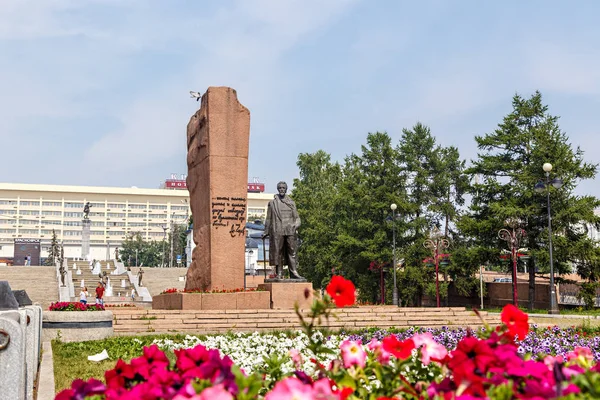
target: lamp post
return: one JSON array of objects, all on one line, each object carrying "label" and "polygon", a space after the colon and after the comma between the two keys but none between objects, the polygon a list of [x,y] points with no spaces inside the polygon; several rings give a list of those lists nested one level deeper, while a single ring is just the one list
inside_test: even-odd
[{"label": "lamp post", "polygon": [[246,275],[248,268],[250,264],[250,260],[253,253],[253,249],[252,251],[251,249],[246,251],[247,256],[246,260],[246,264],[244,270],[244,290],[246,290]]},{"label": "lamp post", "polygon": [[393,202],[390,206],[393,214],[392,216],[393,238],[393,266],[392,264],[393,272],[393,291],[392,296],[393,305],[398,306],[398,296],[396,266],[396,232],[395,228],[396,214],[397,205]]},{"label": "lamp post", "polygon": [[507,242],[511,250],[512,270],[513,298],[513,304],[518,307],[517,280],[517,272],[518,250],[520,241],[526,236],[525,230],[521,228],[517,228],[520,220],[512,218],[507,220],[506,224],[510,229],[502,228],[498,233],[499,238]]},{"label": "lamp post", "polygon": [[539,193],[543,193],[545,190],[547,197],[548,230],[549,257],[550,265],[550,305],[549,314],[558,314],[559,312],[556,300],[556,292],[554,280],[553,255],[552,236],[550,194],[550,185],[557,189],[561,188],[563,184],[562,180],[558,178],[550,179],[550,173],[552,169],[552,164],[548,163],[543,163],[543,169],[545,173],[545,182],[539,182],[535,185],[534,190]]},{"label": "lamp post", "polygon": [[449,247],[449,241],[441,236],[444,236],[436,226],[430,236],[430,239],[426,239],[423,244],[428,249],[432,250],[435,265],[436,293],[436,304],[439,309],[440,306],[439,279],[439,258],[440,250],[442,250]]},{"label": "lamp post", "polygon": [[135,250],[136,255],[135,260],[135,265],[137,268],[138,264],[138,249]]},{"label": "lamp post", "polygon": [[165,253],[166,235],[167,227],[165,226],[162,227],[164,233],[163,242],[163,246],[162,256],[161,267],[164,267],[165,263],[164,261],[165,257]]}]

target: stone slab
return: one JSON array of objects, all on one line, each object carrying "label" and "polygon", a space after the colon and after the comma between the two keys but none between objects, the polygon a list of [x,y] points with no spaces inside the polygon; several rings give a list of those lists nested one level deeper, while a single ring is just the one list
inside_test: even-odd
[{"label": "stone slab", "polygon": [[[313,292],[312,283],[308,282],[304,283],[279,283],[273,282],[258,285],[259,290],[264,290],[270,292],[271,308],[274,309],[281,309],[285,310],[290,309],[294,309],[296,303],[298,304],[300,309],[309,309],[313,300]],[[307,293],[309,297],[305,297]]]},{"label": "stone slab", "polygon": [[236,310],[249,310],[270,309],[270,293],[265,291],[255,291],[253,292],[242,292],[236,293]]},{"label": "stone slab", "polygon": [[206,294],[202,294],[202,304],[203,310],[227,310],[236,309],[237,305],[237,293],[208,293]]},{"label": "stone slab", "polygon": [[0,310],[14,310],[18,309],[19,305],[9,285],[8,281],[0,281]]},{"label": "stone slab", "polygon": [[13,290],[13,294],[18,303],[19,307],[30,306],[33,304],[26,291],[24,290]]},{"label": "stone slab", "polygon": [[52,347],[50,342],[43,342],[43,353],[39,373],[38,391],[37,400],[53,400],[55,397],[55,385],[53,363]]},{"label": "stone slab", "polygon": [[188,166],[187,187],[190,194],[190,207],[194,216],[193,240],[196,244],[192,254],[192,261],[186,276],[186,289],[236,289],[243,288],[245,256],[245,223],[247,199],[248,153],[249,146],[250,112],[238,101],[236,91],[227,87],[210,87],[202,97],[201,108],[191,118],[187,127],[187,162]]}]

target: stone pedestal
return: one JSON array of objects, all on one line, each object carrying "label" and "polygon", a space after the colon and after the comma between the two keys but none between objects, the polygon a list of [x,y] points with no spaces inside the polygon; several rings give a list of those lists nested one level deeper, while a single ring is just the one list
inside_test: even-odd
[{"label": "stone pedestal", "polygon": [[200,110],[193,115],[187,127],[187,162],[188,166],[187,187],[190,193],[190,206],[194,219],[193,239],[196,244],[192,256],[192,262],[187,272],[186,289],[212,290],[217,289],[243,289],[245,257],[245,227],[247,198],[248,157],[250,118],[249,110],[238,101],[236,91],[227,87],[210,87],[203,96]]},{"label": "stone pedestal", "polygon": [[[313,292],[312,283],[308,282],[295,282],[289,281],[287,282],[271,282],[257,285],[259,290],[265,290],[270,293],[271,307],[273,309],[294,309],[295,304],[298,303],[300,309],[308,309],[312,303],[313,299]],[[305,293],[309,293],[307,298]]]},{"label": "stone pedestal", "polygon": [[270,293],[263,291],[253,291],[249,292],[225,293],[167,293],[153,296],[152,301],[152,309],[177,310],[261,310],[270,309]]},{"label": "stone pedestal", "polygon": [[89,259],[90,253],[90,231],[91,221],[88,219],[82,219],[82,237],[81,258],[87,260]]}]

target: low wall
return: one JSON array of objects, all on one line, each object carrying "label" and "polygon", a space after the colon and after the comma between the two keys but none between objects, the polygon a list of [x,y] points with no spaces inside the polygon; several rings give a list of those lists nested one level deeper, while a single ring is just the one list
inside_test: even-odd
[{"label": "low wall", "polygon": [[[512,283],[496,282],[484,282],[486,289],[486,296],[484,296],[484,307],[500,307],[513,302],[513,287]],[[470,307],[479,308],[481,304],[480,296],[476,293],[470,296],[459,295],[451,281],[448,291],[448,299],[441,299],[442,306],[459,307]],[[549,289],[549,284],[543,283],[536,283],[535,288],[535,299],[534,308],[539,309],[548,309],[550,296]],[[519,306],[526,308],[529,303],[529,286],[528,282],[519,282],[517,285],[517,293]],[[427,296],[423,296],[423,306],[435,306],[436,301],[435,297],[431,298]]]},{"label": "low wall", "polygon": [[111,311],[46,311],[43,313],[42,332],[43,341],[49,341],[57,338],[60,334],[60,339],[65,342],[95,340],[107,338],[113,336],[113,315]]},{"label": "low wall", "polygon": [[252,291],[250,292],[224,293],[170,293],[153,296],[152,308],[159,310],[237,310],[260,309],[270,309],[270,293],[266,291]]}]

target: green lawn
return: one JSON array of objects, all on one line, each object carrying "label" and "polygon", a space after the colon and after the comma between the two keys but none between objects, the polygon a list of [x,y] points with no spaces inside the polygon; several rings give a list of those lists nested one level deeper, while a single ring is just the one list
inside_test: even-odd
[{"label": "green lawn", "polygon": [[[86,380],[93,377],[104,381],[104,371],[112,369],[119,358],[128,361],[135,357],[142,355],[143,347],[151,344],[154,339],[167,337],[176,340],[182,340],[186,335],[153,335],[130,337],[114,337],[104,340],[67,343],[55,340],[52,341],[55,382],[57,393],[64,389],[69,388],[73,380],[79,378]],[[102,352],[106,348],[110,358],[100,362],[89,361],[86,357]]]}]

